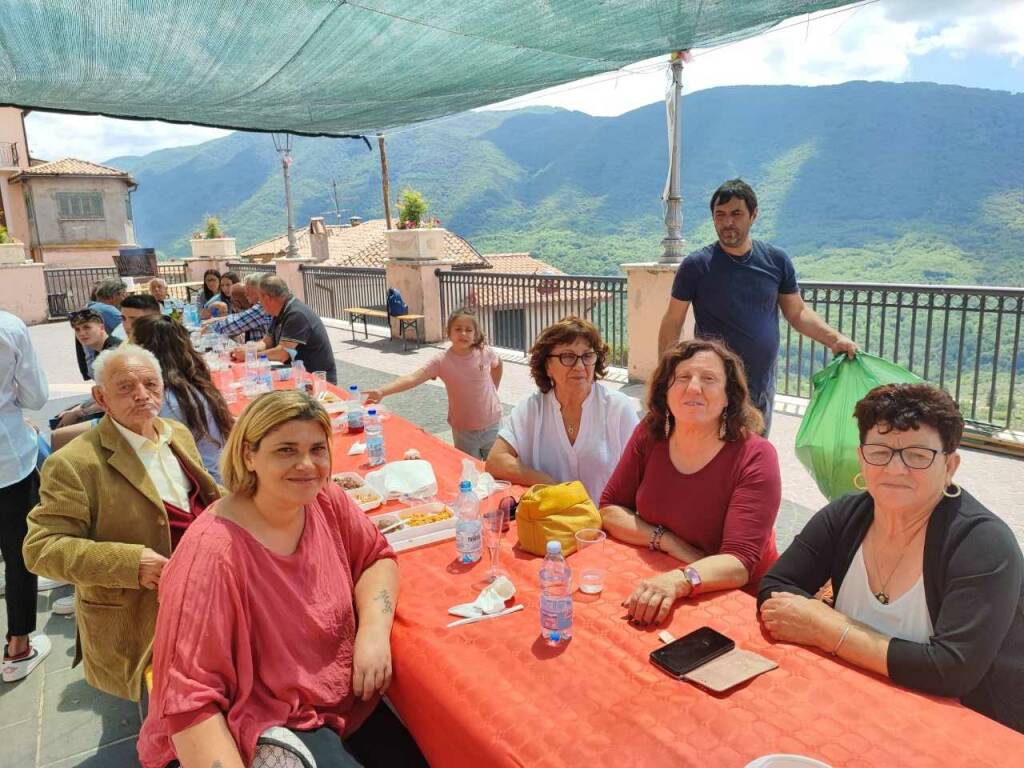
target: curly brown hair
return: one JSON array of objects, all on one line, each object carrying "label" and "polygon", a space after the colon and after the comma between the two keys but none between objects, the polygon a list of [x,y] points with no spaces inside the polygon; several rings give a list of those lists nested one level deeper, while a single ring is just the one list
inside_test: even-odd
[{"label": "curly brown hair", "polygon": [[667,393],[675,377],[675,370],[679,363],[689,359],[700,352],[707,351],[716,354],[722,361],[726,375],[726,388],[727,403],[723,413],[723,439],[728,442],[736,441],[750,434],[760,434],[764,428],[763,416],[750,400],[744,366],[741,359],[723,343],[709,339],[696,339],[681,342],[669,348],[663,355],[649,385],[647,397],[647,413],[643,421],[653,440],[667,439],[675,429],[675,419],[667,403]]},{"label": "curly brown hair", "polygon": [[860,442],[863,444],[870,429],[879,425],[885,425],[881,432],[913,430],[924,424],[938,431],[944,452],[951,453],[959,447],[964,428],[964,421],[957,404],[947,392],[933,385],[922,383],[910,384],[888,384],[877,386],[856,404],[854,414],[858,423]]},{"label": "curly brown hair", "polygon": [[530,349],[529,365],[532,378],[541,392],[548,393],[554,385],[546,370],[546,363],[554,347],[563,344],[571,344],[580,339],[586,340],[597,355],[594,367],[594,380],[602,379],[606,373],[609,349],[596,326],[587,319],[577,316],[568,316],[544,328]]}]

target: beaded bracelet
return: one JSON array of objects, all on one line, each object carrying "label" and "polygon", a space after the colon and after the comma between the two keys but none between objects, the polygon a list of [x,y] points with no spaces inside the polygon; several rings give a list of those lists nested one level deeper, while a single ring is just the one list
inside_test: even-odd
[{"label": "beaded bracelet", "polygon": [[652,551],[658,551],[661,549],[658,545],[662,537],[666,530],[664,526],[659,524],[653,529],[649,543],[649,549]]}]

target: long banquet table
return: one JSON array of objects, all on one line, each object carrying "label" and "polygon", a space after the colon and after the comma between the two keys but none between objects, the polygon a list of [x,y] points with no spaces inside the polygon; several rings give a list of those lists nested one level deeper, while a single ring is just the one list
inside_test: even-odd
[{"label": "long banquet table", "polygon": [[[793,753],[816,758],[837,768],[1008,766],[1024,762],[1024,736],[951,701],[916,693],[815,651],[770,641],[756,619],[754,598],[740,590],[710,594],[678,604],[665,627],[641,630],[627,623],[621,601],[644,575],[676,566],[668,556],[608,540],[606,588],[599,596],[575,595],[573,640],[563,648],[551,649],[539,638],[539,559],[515,548],[515,523],[502,544],[502,563],[516,585],[523,612],[447,630],[447,607],[474,599],[485,561],[467,569],[455,561],[453,541],[445,541],[400,553],[401,592],[392,641],[395,676],[388,697],[413,734],[433,768],[540,766],[733,766],[740,768],[756,757],[772,753]],[[650,651],[658,646],[657,629],[666,628],[677,637],[705,625],[713,627],[746,648],[776,661],[779,667],[723,695],[713,695],[664,675],[647,661]],[[433,464],[442,500],[455,497],[464,454],[394,414],[384,422],[387,460],[397,460],[413,446]],[[368,471],[365,456],[347,456],[348,447],[360,437],[339,433],[334,436],[334,471]],[[498,493],[484,503],[485,509],[497,503]]]}]

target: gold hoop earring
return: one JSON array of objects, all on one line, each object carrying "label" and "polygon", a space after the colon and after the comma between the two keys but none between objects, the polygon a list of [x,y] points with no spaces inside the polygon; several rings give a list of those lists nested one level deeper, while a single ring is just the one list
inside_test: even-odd
[{"label": "gold hoop earring", "polygon": [[[858,472],[854,477],[852,481],[855,488],[859,490],[863,491],[867,490],[867,486],[866,481],[862,474]],[[858,479],[863,483],[863,485],[859,484]]]},{"label": "gold hoop earring", "polygon": [[[948,498],[956,498],[960,496],[962,492],[962,488],[954,482],[950,482],[949,486],[945,487],[943,491],[943,495]],[[954,489],[953,492],[950,492],[950,488]]]}]

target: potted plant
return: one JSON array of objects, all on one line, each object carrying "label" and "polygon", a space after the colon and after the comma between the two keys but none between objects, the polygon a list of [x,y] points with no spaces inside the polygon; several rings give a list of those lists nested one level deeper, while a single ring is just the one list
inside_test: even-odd
[{"label": "potted plant", "polygon": [[440,227],[440,221],[435,218],[427,219],[426,214],[428,203],[421,193],[408,187],[402,191],[397,204],[399,215],[397,228],[386,232],[390,258],[401,260],[415,260],[438,259],[443,257],[446,231]]},{"label": "potted plant", "polygon": [[9,234],[5,226],[0,226],[0,264],[22,264],[26,259],[26,253],[24,244],[15,240]]},{"label": "potted plant", "polygon": [[206,216],[203,230],[194,232],[190,241],[193,258],[216,259],[234,258],[236,254],[236,241],[234,237],[229,237],[225,234],[217,217],[210,215]]}]

